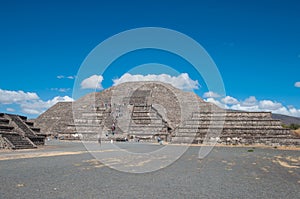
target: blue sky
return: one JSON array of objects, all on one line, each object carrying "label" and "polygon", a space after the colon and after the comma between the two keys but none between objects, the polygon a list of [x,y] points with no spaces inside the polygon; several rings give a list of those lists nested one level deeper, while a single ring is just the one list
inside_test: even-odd
[{"label": "blue sky", "polygon": [[[9,0],[0,2],[0,61],[1,68],[0,89],[0,111],[20,114],[35,117],[44,110],[58,101],[71,101],[74,82],[79,68],[86,57],[99,43],[116,34],[130,29],[144,27],[161,27],[175,30],[187,35],[195,40],[204,47],[216,64],[223,79],[226,92],[226,96],[220,96],[216,93],[209,93],[201,77],[197,76],[190,65],[180,58],[166,52],[152,51],[135,52],[121,57],[113,63],[103,75],[104,80],[99,82],[104,89],[114,84],[113,79],[119,79],[134,66],[154,62],[175,67],[179,74],[169,74],[180,78],[180,74],[187,73],[192,82],[197,80],[199,85],[195,92],[201,97],[225,107],[243,110],[264,110],[293,115],[300,117],[300,82],[300,53],[300,2],[279,0],[245,1],[232,0],[226,1],[217,0],[197,1],[156,0],[146,1],[57,1],[20,1]],[[132,75],[139,73],[131,71]],[[149,73],[155,73],[148,69]]]}]

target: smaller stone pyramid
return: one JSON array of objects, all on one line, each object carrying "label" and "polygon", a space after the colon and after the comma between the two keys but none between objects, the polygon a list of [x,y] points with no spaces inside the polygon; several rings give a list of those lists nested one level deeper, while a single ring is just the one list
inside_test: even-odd
[{"label": "smaller stone pyramid", "polygon": [[42,133],[41,134],[40,128],[35,127],[33,122],[27,120],[27,117],[16,115],[10,114],[0,113],[0,148],[17,149],[24,149],[37,148],[37,145],[43,145],[46,135]]}]

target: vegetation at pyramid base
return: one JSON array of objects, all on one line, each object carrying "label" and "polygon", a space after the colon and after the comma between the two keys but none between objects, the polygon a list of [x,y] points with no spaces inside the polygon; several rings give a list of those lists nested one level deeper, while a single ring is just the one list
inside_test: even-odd
[{"label": "vegetation at pyramid base", "polygon": [[293,130],[296,130],[300,128],[300,125],[299,124],[295,124],[293,123],[289,125],[284,124],[282,125],[285,129],[286,128]]}]

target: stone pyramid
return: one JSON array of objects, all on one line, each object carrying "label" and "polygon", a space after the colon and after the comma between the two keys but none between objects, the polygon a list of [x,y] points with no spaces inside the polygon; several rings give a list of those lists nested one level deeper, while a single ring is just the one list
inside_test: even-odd
[{"label": "stone pyramid", "polygon": [[114,140],[135,139],[147,141],[153,141],[159,136],[168,142],[177,143],[208,143],[213,142],[237,144],[241,143],[246,144],[260,143],[263,144],[300,145],[300,138],[293,135],[291,131],[282,127],[280,121],[272,119],[270,112],[254,112],[226,111],[210,103],[205,102],[193,92],[185,92],[174,87],[169,84],[158,82],[127,82],[99,92],[90,93],[74,102],[64,102],[58,103],[42,114],[35,121],[44,133],[57,134],[62,135],[66,138],[70,138],[74,137],[86,140],[96,140],[100,138],[104,140],[116,139]]},{"label": "stone pyramid", "polygon": [[41,132],[39,128],[35,127],[33,122],[27,120],[27,117],[16,115],[10,114],[0,113],[0,149],[2,148],[15,149],[26,149],[37,148],[37,145],[43,145],[46,135]]}]

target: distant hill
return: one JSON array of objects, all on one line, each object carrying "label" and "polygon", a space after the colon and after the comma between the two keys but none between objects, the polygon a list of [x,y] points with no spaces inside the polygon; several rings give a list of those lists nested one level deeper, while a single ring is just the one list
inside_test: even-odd
[{"label": "distant hill", "polygon": [[296,117],[289,116],[285,115],[277,114],[272,114],[272,118],[274,119],[281,120],[284,124],[289,125],[293,123],[293,124],[297,124],[300,125],[300,118]]}]

